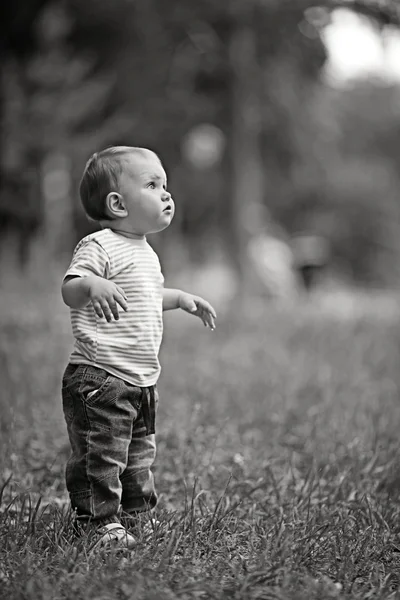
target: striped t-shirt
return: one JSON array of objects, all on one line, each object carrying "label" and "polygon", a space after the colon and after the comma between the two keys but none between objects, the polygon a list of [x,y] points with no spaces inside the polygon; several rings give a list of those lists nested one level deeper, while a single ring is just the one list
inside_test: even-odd
[{"label": "striped t-shirt", "polygon": [[145,239],[130,239],[115,233],[108,228],[82,238],[75,249],[71,263],[64,277],[97,275],[109,279],[124,290],[128,304],[127,313],[119,306],[119,320],[109,322],[97,316],[91,303],[81,309],[71,309],[72,330],[75,340],[75,346],[70,358],[71,364],[83,363],[97,366],[118,377],[137,386],[145,387],[156,384],[161,369],[158,356],[162,338],[163,326],[162,316],[163,278],[158,257]]}]

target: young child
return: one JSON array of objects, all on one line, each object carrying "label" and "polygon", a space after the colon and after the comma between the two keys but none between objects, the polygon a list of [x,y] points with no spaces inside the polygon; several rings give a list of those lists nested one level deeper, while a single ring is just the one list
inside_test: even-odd
[{"label": "young child", "polygon": [[66,468],[66,481],[72,506],[76,512],[78,527],[94,535],[94,543],[98,546],[114,545],[131,548],[136,541],[121,522],[121,515],[134,518],[138,513],[152,509],[158,503],[151,469],[155,456],[155,419],[158,396],[156,385],[160,373],[159,354],[163,328],[162,311],[180,308],[200,318],[206,326],[214,330],[216,314],[211,305],[202,298],[174,289],[165,288],[158,257],[146,240],[146,235],[160,231],[169,226],[174,215],[174,203],[167,189],[167,178],[159,157],[148,149],[131,147],[111,147],[93,155],[86,165],[80,187],[81,200],[87,216],[100,224],[102,230],[86,237],[78,243],[62,284],[62,298],[70,308],[75,346],[64,374],[62,386],[63,406],[72,452]]}]

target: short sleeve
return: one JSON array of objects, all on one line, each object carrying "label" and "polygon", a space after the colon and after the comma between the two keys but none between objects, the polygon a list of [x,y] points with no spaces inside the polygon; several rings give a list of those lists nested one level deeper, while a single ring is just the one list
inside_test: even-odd
[{"label": "short sleeve", "polygon": [[76,247],[69,267],[64,277],[74,276],[87,277],[85,276],[95,275],[106,278],[109,276],[110,264],[109,256],[99,243],[94,240],[87,241],[83,240]]}]

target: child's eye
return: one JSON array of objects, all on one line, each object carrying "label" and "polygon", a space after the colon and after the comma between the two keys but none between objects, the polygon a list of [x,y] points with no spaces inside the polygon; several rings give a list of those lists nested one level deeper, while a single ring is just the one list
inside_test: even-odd
[{"label": "child's eye", "polygon": [[150,182],[148,185],[149,188],[154,189],[155,189],[156,186],[154,182]]}]

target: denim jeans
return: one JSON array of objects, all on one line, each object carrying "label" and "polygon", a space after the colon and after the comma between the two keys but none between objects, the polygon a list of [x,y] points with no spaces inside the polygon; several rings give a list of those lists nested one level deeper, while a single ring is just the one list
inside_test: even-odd
[{"label": "denim jeans", "polygon": [[72,451],[66,467],[66,482],[72,506],[80,520],[94,520],[109,521],[116,520],[121,508],[131,514],[151,509],[158,503],[151,469],[156,453],[154,424],[158,394],[155,386],[148,388],[137,387],[109,374],[104,370],[84,364],[69,364],[64,373],[62,387],[63,409]]}]

